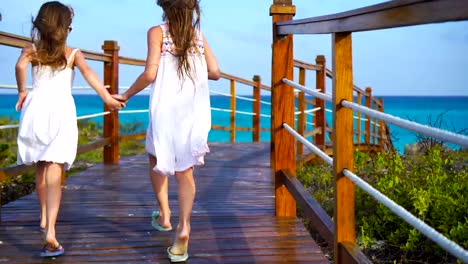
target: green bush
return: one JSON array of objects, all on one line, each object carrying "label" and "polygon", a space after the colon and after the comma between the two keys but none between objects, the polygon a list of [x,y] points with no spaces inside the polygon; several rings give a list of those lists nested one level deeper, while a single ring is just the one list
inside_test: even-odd
[{"label": "green bush", "polygon": [[[447,237],[465,248],[468,247],[468,183],[468,151],[448,151],[439,146],[435,146],[424,153],[403,157],[397,154],[387,153],[380,153],[373,155],[361,152],[355,152],[355,173],[378,190]],[[378,255],[387,250],[399,251],[394,256],[394,260],[405,262],[409,259],[420,258],[430,262],[437,260],[445,262],[454,261],[446,252],[397,216],[360,189],[356,187],[356,216],[358,240],[363,250],[372,255]],[[315,198],[329,214],[333,216],[333,183],[331,169],[328,165],[311,165],[298,171],[298,177]]]},{"label": "green bush", "polygon": [[[1,197],[2,204],[9,202],[29,193],[34,190],[35,173],[31,172],[26,174],[17,176],[0,183]],[[16,164],[17,156],[17,128],[0,130],[0,165],[2,168],[11,166]],[[78,127],[79,131],[78,144],[81,145],[86,144],[102,137],[102,125],[98,124],[91,120],[86,121],[78,121]],[[71,176],[93,164],[102,162],[103,158],[103,152],[101,148],[84,153],[77,156],[72,169],[66,175]],[[119,144],[120,154],[123,156],[140,154],[145,152],[144,145],[142,141],[128,141]],[[128,123],[120,124],[119,131],[122,134],[128,134],[139,133],[143,130],[141,121],[140,122]],[[12,118],[0,117],[0,125],[13,124],[15,123]]]}]

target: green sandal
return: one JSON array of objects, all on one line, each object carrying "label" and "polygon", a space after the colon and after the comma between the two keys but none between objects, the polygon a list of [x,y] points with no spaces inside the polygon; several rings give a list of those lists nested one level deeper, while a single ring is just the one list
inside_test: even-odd
[{"label": "green sandal", "polygon": [[158,217],[159,219],[160,214],[159,210],[157,211],[153,211],[152,215],[152,219],[151,224],[153,227],[159,231],[164,232],[172,231],[172,226],[166,227],[161,226],[157,221]]}]

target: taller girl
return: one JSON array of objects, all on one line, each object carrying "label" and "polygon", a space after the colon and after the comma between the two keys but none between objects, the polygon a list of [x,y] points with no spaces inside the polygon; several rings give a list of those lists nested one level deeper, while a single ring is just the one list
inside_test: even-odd
[{"label": "taller girl", "polygon": [[157,4],[163,9],[165,23],[149,29],[147,35],[148,50],[145,70],[125,93],[114,97],[124,102],[150,84],[152,88],[150,99],[150,115],[146,141],[146,149],[149,154],[150,178],[161,210],[153,212],[152,226],[160,231],[168,231],[172,230],[170,219],[171,214],[168,202],[168,175],[175,175],[178,185],[179,215],[179,221],[174,241],[167,251],[169,259],[174,262],[185,261],[188,257],[187,251],[190,232],[190,218],[196,190],[193,175],[193,166],[204,164],[204,155],[209,151],[207,143],[208,133],[211,127],[211,114],[208,83],[208,79],[216,80],[220,78],[220,72],[217,61],[206,40],[200,30],[200,9],[198,0],[158,0]]},{"label": "taller girl", "polygon": [[[71,92],[75,65],[89,84],[113,111],[121,108],[125,105],[112,98],[96,75],[88,66],[83,55],[78,49],[74,49],[66,45],[67,38],[72,29],[73,10],[59,2],[54,1],[43,4],[33,22],[32,33],[32,42],[23,49],[16,64],[16,77],[18,89],[18,98],[16,109],[21,110],[20,125],[18,136],[18,164],[36,164],[36,189],[40,205],[40,229],[44,234],[45,245],[40,255],[44,257],[53,257],[63,254],[64,250],[57,240],[55,227],[61,199],[61,177],[63,170],[69,169],[75,158],[77,149],[78,137],[77,121],[75,105]],[[32,64],[32,91],[28,93],[26,89],[27,69],[29,64]]]}]

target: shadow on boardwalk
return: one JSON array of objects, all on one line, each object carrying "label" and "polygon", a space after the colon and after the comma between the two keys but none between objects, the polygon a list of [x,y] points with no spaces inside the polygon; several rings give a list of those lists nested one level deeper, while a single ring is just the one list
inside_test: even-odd
[{"label": "shadow on boardwalk", "polygon": [[[165,250],[171,244],[174,232],[164,233],[156,231],[150,225],[150,214],[157,206],[148,176],[147,159],[146,155],[124,157],[118,165],[108,165],[98,164],[68,179],[67,184],[64,188],[63,199],[57,227],[58,238],[66,250],[66,254],[56,259],[42,259],[38,257],[41,246],[38,218],[39,214],[36,195],[32,194],[2,207],[2,222],[0,226],[0,263],[80,263],[84,262],[119,263],[167,263]],[[192,233],[189,251],[191,257],[188,262],[197,263],[328,263],[321,251],[298,219],[276,218],[274,214],[274,190],[273,179],[269,165],[269,143],[214,143],[210,146],[211,152],[206,159],[206,166],[195,170],[197,193],[192,219]],[[177,203],[177,190],[174,178],[170,178],[170,190],[169,197],[173,216],[172,222],[175,226],[178,220]]]}]

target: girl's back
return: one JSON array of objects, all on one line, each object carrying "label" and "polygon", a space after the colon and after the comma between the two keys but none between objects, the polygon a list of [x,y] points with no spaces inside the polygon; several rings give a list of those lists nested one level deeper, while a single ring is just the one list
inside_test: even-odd
[{"label": "girl's back", "polygon": [[26,98],[22,108],[20,120],[21,126],[18,135],[18,163],[23,164],[28,164],[35,163],[42,160],[65,164],[65,169],[69,168],[75,159],[78,133],[76,121],[76,110],[71,91],[74,74],[73,69],[69,67],[77,50],[73,50],[70,54],[64,67],[59,69],[54,69],[50,66],[37,64],[32,67],[32,80],[33,88]]},{"label": "girl's back", "polygon": [[176,51],[176,47],[169,30],[168,24],[159,25],[162,31],[161,54],[157,75],[152,85],[152,92],[150,98],[150,123],[148,131],[146,150],[158,158],[157,169],[167,174],[172,174],[176,171],[184,170],[191,166],[203,164],[203,156],[208,150],[207,141],[208,133],[211,127],[211,113],[208,83],[208,73],[204,50],[203,38],[201,32],[197,31],[193,46],[187,50],[187,61],[190,66],[190,72],[182,74],[178,72],[180,61]]}]

